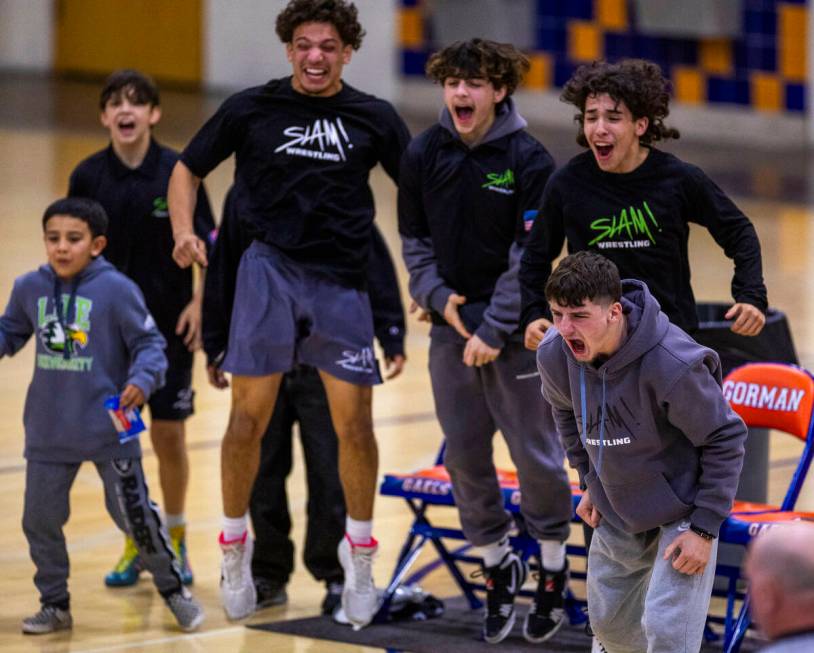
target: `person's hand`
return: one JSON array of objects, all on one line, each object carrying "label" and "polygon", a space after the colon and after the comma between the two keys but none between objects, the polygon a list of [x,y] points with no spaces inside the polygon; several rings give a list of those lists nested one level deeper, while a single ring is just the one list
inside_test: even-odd
[{"label": "person's hand", "polygon": [[411,300],[411,303],[408,310],[411,315],[418,312],[417,321],[422,322],[431,322],[430,312],[420,307],[415,300]]},{"label": "person's hand", "polygon": [[601,514],[591,501],[589,492],[586,488],[583,492],[582,496],[576,509],[576,514],[587,524],[593,528],[597,528],[601,520]]},{"label": "person's hand", "polygon": [[179,267],[186,268],[195,262],[204,267],[207,267],[206,249],[202,240],[193,233],[186,233],[174,234],[175,243],[172,256]]},{"label": "person's hand", "polygon": [[735,320],[733,324],[730,328],[733,333],[745,336],[755,336],[759,334],[764,327],[766,319],[765,314],[756,307],[750,304],[744,303],[735,303],[727,312],[724,317],[727,320]]},{"label": "person's hand", "polygon": [[488,345],[475,334],[468,341],[465,347],[462,359],[465,365],[479,367],[490,363],[496,359],[500,353],[500,349],[494,348]]},{"label": "person's hand", "polygon": [[465,327],[458,311],[458,307],[466,303],[466,298],[453,292],[449,297],[445,306],[443,316],[447,323],[451,326],[463,337],[467,339],[472,337]]},{"label": "person's hand", "polygon": [[391,380],[398,376],[402,373],[406,361],[406,357],[400,353],[391,357],[385,356],[385,380]]},{"label": "person's hand", "polygon": [[176,335],[182,336],[184,344],[191,353],[201,348],[202,344],[201,337],[201,325],[202,319],[201,314],[202,308],[200,299],[195,295],[179,315],[175,330]]},{"label": "person's hand", "polygon": [[673,558],[672,567],[681,573],[689,575],[702,574],[710,558],[712,547],[712,542],[689,530],[679,534],[666,549],[663,557],[664,561]]},{"label": "person's hand", "polygon": [[119,404],[120,408],[125,410],[145,404],[145,397],[143,391],[137,386],[133,384],[128,384],[120,394]]},{"label": "person's hand", "polygon": [[207,365],[207,373],[209,384],[218,389],[224,389],[230,386],[224,371],[220,367],[213,365]]},{"label": "person's hand", "polygon": [[535,351],[544,337],[545,333],[552,325],[550,321],[544,318],[539,318],[527,324],[524,337],[524,343],[526,348]]}]

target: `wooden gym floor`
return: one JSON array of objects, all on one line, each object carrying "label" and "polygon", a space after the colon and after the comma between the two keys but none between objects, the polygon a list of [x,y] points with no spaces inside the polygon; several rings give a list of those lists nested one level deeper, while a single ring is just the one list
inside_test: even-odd
[{"label": "wooden gym floor", "polygon": [[[31,578],[34,573],[20,525],[24,479],[22,407],[33,364],[31,343],[16,357],[0,361],[0,560],[0,647],[3,651],[82,652],[123,651],[178,652],[260,650],[276,653],[354,652],[374,650],[249,630],[225,619],[218,600],[219,554],[216,539],[220,524],[219,442],[226,424],[229,396],[207,385],[202,355],[195,362],[196,415],[187,422],[192,475],[188,495],[188,544],[196,581],[193,589],[206,608],[208,618],[198,634],[180,633],[146,575],[135,588],[113,590],[103,587],[102,578],[119,556],[123,539],[104,512],[101,485],[91,465],[83,466],[72,493],[72,516],[66,530],[72,564],[71,587],[74,631],[36,638],[20,635],[19,621],[39,608]],[[0,245],[0,300],[5,306],[14,278],[44,262],[40,218],[45,205],[66,192],[68,174],[79,160],[106,145],[106,134],[95,120],[97,85],[0,76]],[[806,173],[808,161],[803,152],[740,151],[683,144],[673,150],[708,170],[754,221],[763,245],[764,268],[771,304],[787,313],[803,365],[814,365],[814,350],[809,344],[813,329],[814,230]],[[381,471],[408,471],[432,463],[442,435],[434,417],[427,367],[427,328],[411,320],[407,344],[408,364],[403,376],[375,390],[374,417],[380,447]],[[691,248],[695,289],[699,300],[728,301],[731,266],[707,233],[693,228]],[[197,95],[166,92],[163,99],[164,119],[155,132],[158,139],[179,149],[217,104],[217,100]],[[375,524],[382,548],[374,569],[380,585],[387,580],[411,519],[402,502],[380,497],[376,505]],[[300,562],[288,588],[289,604],[257,613],[252,622],[288,619],[316,614],[325,589],[310,578]],[[399,257],[394,186],[379,168],[371,176],[380,224],[395,256],[406,302],[406,275]],[[781,441],[771,449],[770,500],[779,500],[799,448]],[[305,490],[299,449],[289,486],[298,556],[303,535]],[[572,134],[532,129],[561,163],[577,152]],[[231,164],[224,164],[206,182],[217,214],[231,176]],[[442,569],[429,575],[424,586],[441,598],[453,592],[451,581]],[[143,458],[154,499],[160,501],[155,458],[147,441]],[[800,509],[814,510],[814,494],[809,488],[801,500]],[[410,120],[414,133],[429,124],[426,117],[416,116]],[[498,462],[508,464],[507,454],[497,438]]]}]

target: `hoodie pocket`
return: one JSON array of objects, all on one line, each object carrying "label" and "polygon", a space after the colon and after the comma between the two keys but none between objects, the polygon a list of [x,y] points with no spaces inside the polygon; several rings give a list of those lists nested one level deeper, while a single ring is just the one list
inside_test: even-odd
[{"label": "hoodie pocket", "polygon": [[633,533],[642,532],[685,517],[691,512],[692,506],[682,501],[676,494],[662,473],[646,475],[628,483],[610,484],[595,478],[590,479],[591,483],[600,483],[611,508]]}]

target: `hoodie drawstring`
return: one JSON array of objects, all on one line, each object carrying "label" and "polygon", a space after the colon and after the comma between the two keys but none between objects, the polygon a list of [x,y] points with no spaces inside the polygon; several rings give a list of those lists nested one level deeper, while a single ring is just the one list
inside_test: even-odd
[{"label": "hoodie drawstring", "polygon": [[[603,370],[601,375],[602,381],[602,392],[601,411],[599,433],[599,451],[596,463],[594,467],[598,477],[601,471],[604,447],[604,437],[606,414],[606,376],[607,370]],[[580,364],[580,403],[582,428],[581,439],[583,446],[587,452],[587,405],[585,379],[585,367]]]},{"label": "hoodie drawstring", "polygon": [[64,339],[63,358],[66,360],[70,359],[72,346],[68,329],[68,320],[71,313],[74,313],[74,322],[76,318],[75,311],[75,303],[77,291],[79,283],[79,275],[77,275],[72,284],[68,303],[63,315],[63,310],[61,281],[58,276],[55,278],[54,289],[54,299],[56,316],[62,330]]}]

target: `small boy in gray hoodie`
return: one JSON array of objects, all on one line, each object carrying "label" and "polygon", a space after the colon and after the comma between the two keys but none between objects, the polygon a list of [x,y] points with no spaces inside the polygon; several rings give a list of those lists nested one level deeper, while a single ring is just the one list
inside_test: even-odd
[{"label": "small boy in gray hoodie", "polygon": [[142,405],[163,382],[167,364],[163,351],[165,344],[137,286],[100,256],[106,244],[107,215],[99,204],[86,198],[59,199],[46,209],[42,221],[48,263],[16,279],[6,311],[0,318],[0,357],[17,353],[36,332],[35,368],[24,408],[26,475],[23,527],[36,570],[34,581],[40,594],[41,610],[21,623],[23,634],[42,634],[72,628],[68,587],[69,563],[63,529],[69,515],[69,492],[82,461],[93,461],[104,484],[106,508],[118,526],[133,537],[146,566],[152,573],[156,587],[184,631],[195,630],[205,618],[202,609],[181,582],[180,569],[155,504],[149,498],[141,463],[141,450],[137,437],[122,444],[104,405],[107,397],[120,394],[120,408],[127,409]]},{"label": "small boy in gray hoodie", "polygon": [[700,648],[714,577],[719,527],[731,510],[742,465],[746,428],[721,393],[721,369],[717,353],[700,345],[669,321],[643,281],[620,279],[615,263],[593,252],[581,251],[563,259],[544,287],[556,329],[549,329],[537,352],[543,395],[550,404],[571,465],[577,470],[584,493],[576,513],[595,530],[588,558],[587,591],[592,630],[607,652],[696,653]]}]

